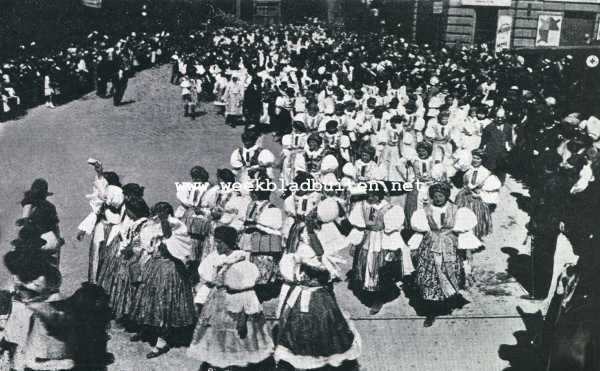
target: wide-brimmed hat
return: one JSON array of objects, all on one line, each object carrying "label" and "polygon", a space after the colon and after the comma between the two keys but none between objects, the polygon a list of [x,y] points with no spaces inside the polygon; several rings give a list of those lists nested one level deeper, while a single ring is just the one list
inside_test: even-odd
[{"label": "wide-brimmed hat", "polygon": [[29,193],[44,197],[53,195],[53,193],[49,192],[48,191],[48,183],[45,179],[41,178],[36,178],[33,182],[30,188]]}]

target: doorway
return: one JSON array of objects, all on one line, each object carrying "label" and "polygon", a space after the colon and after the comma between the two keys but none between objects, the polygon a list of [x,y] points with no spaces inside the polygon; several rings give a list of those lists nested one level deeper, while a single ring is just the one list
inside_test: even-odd
[{"label": "doorway", "polygon": [[475,9],[476,16],[475,17],[474,44],[478,45],[483,44],[488,44],[490,50],[494,50],[497,29],[498,17],[498,9],[489,7],[479,7]]}]

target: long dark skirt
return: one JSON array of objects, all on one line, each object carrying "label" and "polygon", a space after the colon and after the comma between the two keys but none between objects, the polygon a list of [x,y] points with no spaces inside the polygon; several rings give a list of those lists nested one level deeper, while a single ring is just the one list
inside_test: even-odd
[{"label": "long dark skirt", "polygon": [[387,262],[385,258],[388,252],[386,249],[376,253],[373,260],[375,281],[375,285],[369,285],[366,283],[368,264],[368,249],[364,249],[358,246],[354,254],[352,273],[352,286],[354,288],[366,291],[377,292],[384,290],[396,281],[400,280],[403,276],[402,259],[401,251],[394,251],[394,260]]},{"label": "long dark skirt", "polygon": [[139,256],[120,256],[116,261],[116,271],[111,275],[110,280],[104,282],[105,286],[104,288],[109,297],[109,305],[111,309],[113,317],[118,320],[122,320],[127,318],[132,308],[136,286],[141,278],[139,268]]},{"label": "long dark skirt", "polygon": [[192,287],[182,264],[170,259],[161,257],[152,259],[145,263],[142,272],[140,287],[136,291],[129,319],[139,325],[165,329],[186,327],[194,324],[196,314],[193,301]]},{"label": "long dark skirt", "polygon": [[280,318],[278,330],[275,339],[276,348],[274,357],[276,361],[285,361],[297,369],[311,369],[320,368],[328,365],[336,367],[349,360],[356,360],[360,354],[361,343],[359,335],[351,322],[345,317],[340,309],[330,288],[317,288],[310,296],[310,301],[306,314],[301,310],[302,294],[291,308],[287,307]]}]

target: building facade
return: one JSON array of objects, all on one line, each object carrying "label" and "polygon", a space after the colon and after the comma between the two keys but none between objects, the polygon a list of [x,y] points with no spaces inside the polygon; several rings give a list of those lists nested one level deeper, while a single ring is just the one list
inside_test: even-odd
[{"label": "building facade", "polygon": [[511,48],[537,48],[582,46],[598,44],[600,40],[600,0],[565,0],[559,1],[541,0],[537,1],[527,0],[418,0],[416,28],[416,41],[449,45],[486,43],[496,49]]}]

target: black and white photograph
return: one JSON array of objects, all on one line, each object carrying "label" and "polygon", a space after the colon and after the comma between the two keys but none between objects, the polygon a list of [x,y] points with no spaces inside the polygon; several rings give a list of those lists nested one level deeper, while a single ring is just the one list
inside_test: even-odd
[{"label": "black and white photograph", "polygon": [[0,371],[600,371],[600,0],[0,0]]}]

